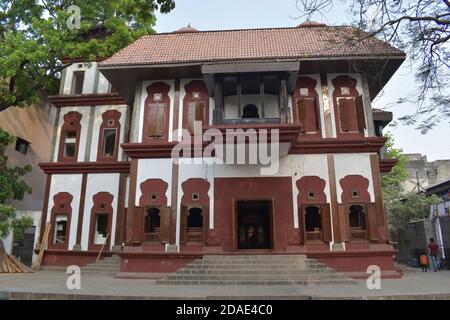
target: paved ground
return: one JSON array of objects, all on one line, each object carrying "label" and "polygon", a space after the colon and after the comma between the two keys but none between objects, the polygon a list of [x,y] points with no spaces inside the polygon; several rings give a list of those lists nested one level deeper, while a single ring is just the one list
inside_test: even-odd
[{"label": "paved ground", "polygon": [[0,275],[0,299],[124,299],[255,299],[343,299],[347,298],[372,299],[450,299],[450,270],[435,272],[407,272],[402,279],[390,280],[381,280],[381,290],[367,290],[365,281],[358,281],[357,285],[292,286],[180,286],[156,285],[154,280],[114,279],[109,277],[85,276],[81,278],[81,290],[67,290],[66,285],[67,275],[60,271],[42,271],[31,274]]}]

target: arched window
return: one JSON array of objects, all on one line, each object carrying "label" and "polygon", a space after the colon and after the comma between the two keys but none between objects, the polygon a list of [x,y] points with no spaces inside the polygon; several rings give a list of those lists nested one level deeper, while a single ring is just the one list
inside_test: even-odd
[{"label": "arched window", "polygon": [[322,225],[320,207],[318,206],[308,206],[306,207],[305,208],[305,228],[306,230],[307,240],[322,240]]},{"label": "arched window", "polygon": [[202,208],[194,207],[195,208],[191,208],[188,210],[187,223],[187,240],[190,242],[203,242],[203,212]]},{"label": "arched window", "polygon": [[293,110],[294,118],[302,124],[301,134],[320,134],[320,116],[319,97],[316,91],[316,87],[317,81],[309,77],[298,77],[296,88],[293,97],[295,106]]},{"label": "arched window", "polygon": [[243,111],[242,118],[259,118],[258,108],[256,105],[252,104],[248,104],[244,106]]},{"label": "arched window", "polygon": [[351,236],[352,239],[367,239],[367,233],[366,214],[364,208],[364,206],[360,205],[350,205],[349,210],[349,224]]},{"label": "arched window", "polygon": [[362,95],[360,95],[356,87],[357,81],[351,77],[345,75],[336,77],[332,81],[334,87],[333,96],[335,108],[335,117],[337,125],[337,132],[338,136],[347,136],[350,134],[357,136],[363,135],[366,127],[364,109]]},{"label": "arched window", "polygon": [[156,208],[149,208],[146,213],[144,224],[144,228],[145,238],[146,241],[157,241],[159,240],[160,228],[160,209]]},{"label": "arched window", "polygon": [[58,157],[58,161],[77,161],[81,129],[81,125],[80,123],[82,116],[79,112],[69,112],[64,115],[64,123],[61,129]]},{"label": "arched window", "polygon": [[63,249],[67,250],[69,241],[70,231],[70,227],[72,210],[71,203],[73,199],[72,195],[66,192],[61,192],[53,196],[54,204],[52,210],[50,221],[51,225],[51,229],[49,241],[49,248],[56,249]]},{"label": "arched window", "polygon": [[146,88],[147,93],[147,97],[145,101],[144,119],[143,142],[150,142],[156,140],[165,140],[168,136],[169,116],[170,102],[170,98],[168,94],[171,86],[163,82],[155,82]]},{"label": "arched window", "polygon": [[120,132],[121,127],[120,122],[121,113],[116,110],[108,110],[102,114],[102,119],[103,121],[100,127],[99,137],[99,141],[97,157],[97,161],[117,161],[118,155],[118,151]]},{"label": "arched window", "polygon": [[194,134],[194,122],[202,122],[202,126],[207,125],[209,118],[209,99],[208,92],[207,88],[205,84],[202,80],[194,80],[186,84],[184,88],[186,93],[183,99],[183,128],[185,128],[192,134]]}]

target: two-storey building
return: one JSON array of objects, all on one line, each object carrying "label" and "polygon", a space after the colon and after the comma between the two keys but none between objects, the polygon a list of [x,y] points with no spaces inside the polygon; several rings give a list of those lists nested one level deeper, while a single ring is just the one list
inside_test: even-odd
[{"label": "two-storey building", "polygon": [[[371,102],[406,58],[403,52],[375,38],[369,38],[351,45],[357,34],[354,28],[308,23],[292,28],[234,30],[201,32],[189,27],[171,33],[147,35],[102,62],[74,63],[64,71],[60,95],[49,99],[59,109],[52,163],[40,164],[48,177],[41,225],[50,222],[52,226],[44,263],[58,265],[85,264],[95,259],[104,243],[106,255],[115,252],[121,256],[121,270],[125,272],[170,272],[197,258],[210,254],[305,254],[341,271],[357,276],[370,265],[379,265],[384,276],[397,276],[393,263],[394,250],[388,243],[388,231],[380,184],[380,173],[388,171],[396,162],[379,158],[385,142],[380,129],[390,121],[389,113],[372,112]],[[233,135],[221,152],[216,149],[204,157],[211,147],[206,138],[226,141],[230,131]],[[174,162],[173,152],[183,140],[193,150],[183,149],[183,158]],[[269,158],[260,157],[265,136],[269,140]]]}]

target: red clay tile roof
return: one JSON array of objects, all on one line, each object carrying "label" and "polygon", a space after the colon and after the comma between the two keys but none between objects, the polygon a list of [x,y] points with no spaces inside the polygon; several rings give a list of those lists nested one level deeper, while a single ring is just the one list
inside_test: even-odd
[{"label": "red clay tile roof", "polygon": [[190,63],[239,61],[246,60],[287,60],[291,59],[353,57],[369,57],[404,56],[404,52],[376,38],[367,39],[354,46],[342,42],[356,32],[355,28],[344,26],[310,26],[306,27],[263,29],[209,31],[186,33],[167,33],[144,36],[101,63],[101,67]]}]

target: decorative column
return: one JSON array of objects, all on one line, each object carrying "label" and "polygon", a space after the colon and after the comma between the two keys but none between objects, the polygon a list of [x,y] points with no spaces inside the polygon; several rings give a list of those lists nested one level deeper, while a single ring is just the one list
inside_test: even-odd
[{"label": "decorative column", "polygon": [[215,86],[215,107],[213,115],[213,123],[216,124],[220,124],[223,122],[224,118],[224,106],[223,91],[222,80],[220,79],[216,79]]}]

